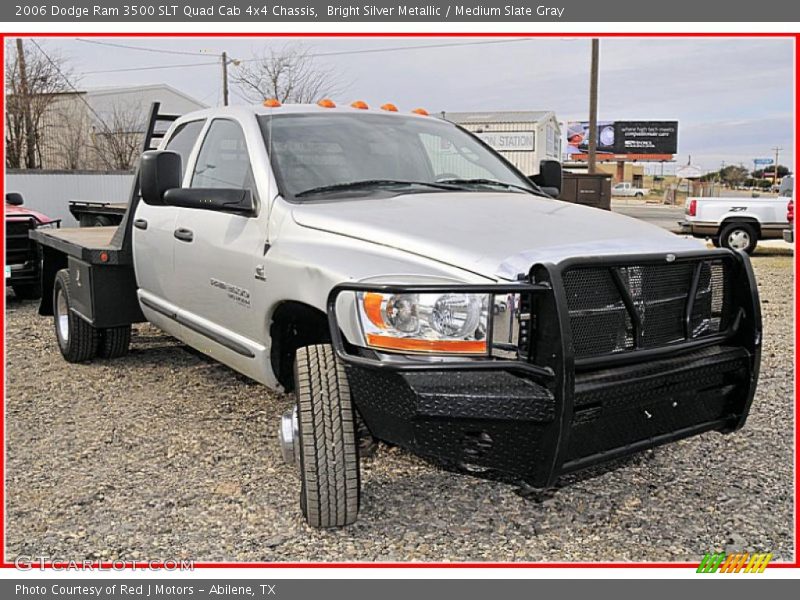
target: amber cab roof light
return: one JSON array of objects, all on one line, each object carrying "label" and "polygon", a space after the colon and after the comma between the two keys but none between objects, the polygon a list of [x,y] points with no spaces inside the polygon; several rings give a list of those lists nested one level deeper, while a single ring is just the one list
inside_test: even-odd
[{"label": "amber cab roof light", "polygon": [[380,108],[385,111],[393,112],[397,112],[398,110],[396,106],[394,104],[390,103],[384,103]]},{"label": "amber cab roof light", "polygon": [[369,107],[364,101],[360,100],[355,100],[357,101],[352,102],[350,106],[355,109],[367,110]]},{"label": "amber cab roof light", "polygon": [[336,105],[334,101],[328,98],[324,98],[326,99],[322,99],[317,103],[319,107],[327,108],[336,108]]},{"label": "amber cab roof light", "polygon": [[429,116],[429,114],[427,110],[423,108],[417,108],[411,111],[411,112],[418,115],[425,116]]},{"label": "amber cab roof light", "polygon": [[264,107],[273,108],[280,107],[281,103],[278,99],[274,98],[269,98],[264,100],[263,105]]}]

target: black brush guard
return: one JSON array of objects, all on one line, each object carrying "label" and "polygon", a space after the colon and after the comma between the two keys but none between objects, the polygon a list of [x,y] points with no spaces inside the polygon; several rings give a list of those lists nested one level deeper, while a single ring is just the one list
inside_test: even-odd
[{"label": "black brush guard", "polygon": [[[345,283],[333,288],[327,304],[333,348],[346,367],[354,402],[374,435],[431,459],[510,474],[537,488],[552,487],[560,475],[676,440],[712,430],[730,432],[744,426],[757,385],[762,331],[758,293],[750,262],[744,254],[722,249],[689,253],[609,256],[571,259],[557,264],[535,264],[520,283],[495,285],[396,285]],[[336,315],[337,298],[344,292],[371,292],[389,293],[435,293],[520,294],[521,309],[520,329],[517,358],[487,357],[441,361],[401,355],[382,356],[369,349],[353,346],[343,338]],[[620,297],[614,307],[629,328],[623,351],[592,354],[573,339],[573,322],[580,328],[581,309],[575,289],[566,289],[565,277],[573,280],[575,269],[608,272]],[[725,263],[725,312],[719,331],[698,332],[696,315],[708,277],[702,265]],[[675,298],[646,300],[646,274],[664,266],[668,273],[685,273],[686,294],[675,324]],[[662,343],[677,326],[684,338]],[[599,293],[597,285],[585,294]]]}]

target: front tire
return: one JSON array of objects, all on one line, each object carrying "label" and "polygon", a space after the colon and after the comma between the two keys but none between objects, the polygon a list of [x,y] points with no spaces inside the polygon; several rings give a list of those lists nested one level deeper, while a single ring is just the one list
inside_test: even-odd
[{"label": "front tire", "polygon": [[742,250],[748,254],[752,254],[756,247],[758,239],[757,233],[753,226],[747,223],[733,223],[723,227],[720,236],[720,243],[723,247],[735,250]]},{"label": "front tire", "polygon": [[295,363],[295,392],[298,409],[298,430],[300,457],[301,491],[300,506],[308,524],[318,528],[342,527],[354,523],[358,514],[360,498],[360,479],[358,442],[355,413],[344,367],[337,359],[331,345],[323,344],[298,348]]},{"label": "front tire", "polygon": [[54,323],[56,336],[61,353],[68,362],[77,363],[89,360],[97,354],[99,339],[98,330],[72,311],[72,301],[70,289],[70,278],[68,269],[62,269],[56,274],[53,291]]}]

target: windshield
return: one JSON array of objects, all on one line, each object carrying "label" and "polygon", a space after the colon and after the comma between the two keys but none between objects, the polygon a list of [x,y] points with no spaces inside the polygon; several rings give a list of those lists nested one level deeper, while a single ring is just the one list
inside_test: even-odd
[{"label": "windshield", "polygon": [[357,192],[361,194],[375,193],[376,188],[388,193],[462,191],[512,191],[533,193],[534,185],[474,138],[451,123],[437,119],[363,113],[312,113],[290,114],[258,117],[282,194],[292,200],[320,199],[318,196]]}]

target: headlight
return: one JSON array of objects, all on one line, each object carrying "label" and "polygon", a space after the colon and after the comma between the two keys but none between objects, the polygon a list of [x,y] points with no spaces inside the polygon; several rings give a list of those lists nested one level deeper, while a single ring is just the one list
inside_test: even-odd
[{"label": "headlight", "polygon": [[453,293],[441,294],[387,294],[371,292],[359,292],[358,302],[361,325],[368,346],[378,349],[411,353],[486,355],[488,349],[487,334],[489,295]]}]

